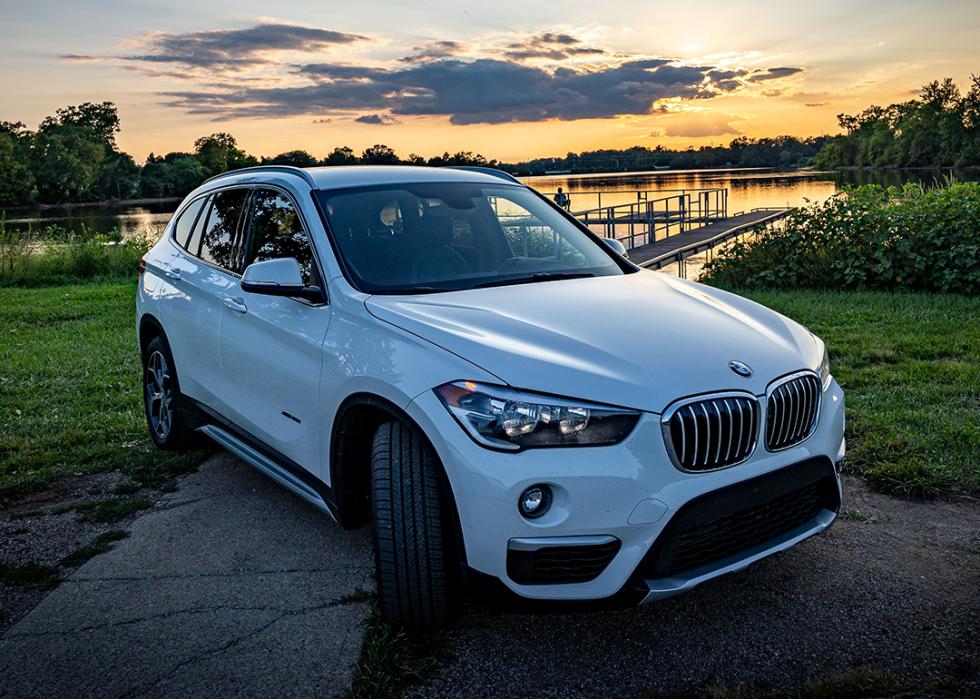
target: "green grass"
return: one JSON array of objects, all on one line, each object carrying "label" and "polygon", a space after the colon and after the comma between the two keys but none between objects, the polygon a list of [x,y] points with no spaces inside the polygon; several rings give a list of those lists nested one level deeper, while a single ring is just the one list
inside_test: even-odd
[{"label": "green grass", "polygon": [[112,530],[99,535],[89,544],[78,549],[60,561],[60,565],[70,567],[75,567],[80,566],[91,558],[102,553],[109,551],[112,547],[112,543],[123,539],[129,536],[129,532],[118,530]]},{"label": "green grass", "polygon": [[367,623],[364,641],[353,684],[347,695],[347,699],[378,699],[402,695],[406,689],[436,675],[444,663],[446,639],[440,635],[432,636],[414,635],[393,628],[384,622],[375,608]]},{"label": "green grass", "polygon": [[84,522],[99,523],[114,523],[131,516],[137,512],[152,506],[152,502],[144,498],[115,498],[111,499],[84,501],[63,506],[54,510],[54,515],[72,511],[80,513],[79,519]]},{"label": "green grass", "polygon": [[905,495],[927,496],[952,490],[980,491],[980,298],[955,295],[866,292],[803,291],[753,292],[742,293],[800,322],[826,341],[829,349],[832,373],[846,391],[848,452],[845,465],[881,491]]},{"label": "green grass", "polygon": [[60,581],[60,573],[58,569],[53,567],[39,564],[32,561],[19,565],[10,565],[0,564],[0,583],[12,585],[24,588],[32,588],[49,589],[57,586]]},{"label": "green grass", "polygon": [[134,327],[135,281],[38,288],[0,288],[0,498],[42,488],[58,477],[119,469],[139,484],[162,486],[200,462],[201,452],[174,454],[152,449],[144,420],[141,393],[141,372]]},{"label": "green grass", "polygon": [[[865,477],[876,488],[890,493],[926,496],[953,490],[980,492],[980,306],[980,299],[956,295],[815,291],[748,292],[747,295],[803,323],[827,341],[834,375],[847,391],[848,469]],[[119,469],[138,484],[161,485],[200,462],[202,453],[174,454],[152,449],[144,423],[134,325],[134,283],[129,282],[25,289],[0,288],[0,497],[41,487],[60,476]]]},{"label": "green grass", "polygon": [[152,231],[124,240],[119,230],[101,234],[83,228],[81,233],[66,235],[48,235],[46,231],[26,233],[8,228],[0,216],[0,287],[28,287],[75,283],[81,281],[120,281],[136,273],[141,258],[159,235]]}]

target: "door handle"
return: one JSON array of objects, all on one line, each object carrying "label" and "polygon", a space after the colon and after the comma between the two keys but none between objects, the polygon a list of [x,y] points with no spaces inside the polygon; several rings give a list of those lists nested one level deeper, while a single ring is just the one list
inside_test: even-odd
[{"label": "door handle", "polygon": [[165,274],[168,278],[176,280],[180,280],[181,276],[180,269],[176,269],[168,265],[164,271]]},{"label": "door handle", "polygon": [[247,308],[242,297],[237,298],[225,297],[223,301],[224,305],[234,311],[243,314],[247,312]]}]

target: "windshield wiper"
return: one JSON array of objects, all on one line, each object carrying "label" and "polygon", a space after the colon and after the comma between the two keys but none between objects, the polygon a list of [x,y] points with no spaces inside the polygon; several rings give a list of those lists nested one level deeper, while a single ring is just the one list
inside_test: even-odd
[{"label": "windshield wiper", "polygon": [[529,276],[510,278],[490,281],[477,284],[472,288],[481,288],[520,284],[571,279],[594,277],[595,274],[587,272],[573,273],[575,272],[541,272]]}]

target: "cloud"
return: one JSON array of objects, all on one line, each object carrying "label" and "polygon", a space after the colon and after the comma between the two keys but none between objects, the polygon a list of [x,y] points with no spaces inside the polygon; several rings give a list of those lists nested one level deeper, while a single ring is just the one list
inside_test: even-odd
[{"label": "cloud", "polygon": [[320,28],[289,24],[268,22],[241,29],[224,29],[183,33],[152,33],[141,42],[142,53],[114,56],[87,56],[75,54],[64,55],[64,59],[73,61],[94,60],[116,60],[146,64],[170,64],[193,68],[243,69],[274,62],[266,54],[285,51],[315,52],[334,46],[367,40],[365,36]]},{"label": "cloud", "polygon": [[752,82],[757,82],[778,79],[788,77],[803,72],[804,69],[799,67],[775,67],[755,71],[750,74],[747,79]]},{"label": "cloud", "polygon": [[269,21],[245,28],[175,33],[152,33],[136,41],[127,55],[101,56],[66,55],[66,59],[111,61],[155,77],[181,80],[190,87],[159,93],[167,106],[219,120],[297,116],[345,119],[367,124],[390,124],[405,116],[447,117],[453,124],[502,123],[611,118],[626,115],[650,115],[664,110],[657,103],[711,98],[740,91],[756,81],[773,81],[800,73],[803,68],[777,67],[751,70],[707,60],[693,64],[669,58],[612,53],[587,45],[572,33],[547,31],[486,45],[443,39],[416,44],[404,57],[339,61],[323,56],[334,47],[377,43],[377,38],[327,29]]},{"label": "cloud", "polygon": [[515,61],[523,61],[533,59],[545,59],[555,61],[560,61],[583,56],[594,56],[606,54],[605,50],[581,45],[581,40],[567,33],[544,32],[530,37],[522,41],[513,42],[506,45],[501,53],[503,57]]},{"label": "cloud", "polygon": [[804,103],[804,106],[809,107],[821,107],[826,106],[830,103],[826,102],[807,102],[809,103]]},{"label": "cloud", "polygon": [[385,112],[400,116],[448,116],[453,124],[521,122],[599,118],[652,113],[652,103],[664,99],[689,99],[712,96],[702,90],[709,67],[683,65],[664,59],[644,59],[588,70],[561,68],[552,70],[495,59],[462,60],[447,59],[398,68],[333,64],[312,64],[301,67],[297,74],[313,81],[307,85],[275,87],[247,86],[227,91],[185,91],[168,93],[172,105],[198,114],[210,114],[218,118],[307,115],[352,110]]},{"label": "cloud", "polygon": [[464,53],[469,49],[468,45],[461,42],[446,40],[439,40],[430,42],[414,47],[411,55],[403,57],[399,60],[406,63],[416,63],[454,56]]},{"label": "cloud", "polygon": [[704,113],[691,113],[669,117],[660,122],[663,128],[650,135],[657,136],[679,137],[694,138],[725,135],[738,135],[742,133],[732,122],[739,121],[739,117],[724,114]]},{"label": "cloud", "polygon": [[382,114],[365,114],[354,119],[355,122],[366,124],[381,125],[387,125],[399,123],[397,119],[388,115]]}]

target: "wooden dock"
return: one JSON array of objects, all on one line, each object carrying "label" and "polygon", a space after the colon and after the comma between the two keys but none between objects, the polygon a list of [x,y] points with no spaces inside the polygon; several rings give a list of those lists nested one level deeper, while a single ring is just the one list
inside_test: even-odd
[{"label": "wooden dock", "polygon": [[654,269],[658,269],[709,249],[717,245],[758,227],[766,225],[785,217],[793,210],[789,208],[761,208],[712,221],[704,225],[671,235],[647,244],[636,246],[629,249],[630,260],[639,266]]},{"label": "wooden dock", "polygon": [[[683,260],[736,237],[770,224],[787,216],[793,209],[764,207],[728,215],[728,191],[724,188],[708,189],[653,191],[607,192],[605,196],[629,194],[628,201],[582,210],[572,210],[572,214],[592,230],[603,237],[617,239],[627,247],[631,261],[640,266],[656,270],[673,263],[680,263],[680,275],[685,276]],[[601,203],[601,192],[576,192],[571,195],[579,198],[584,194],[595,196]]]}]

